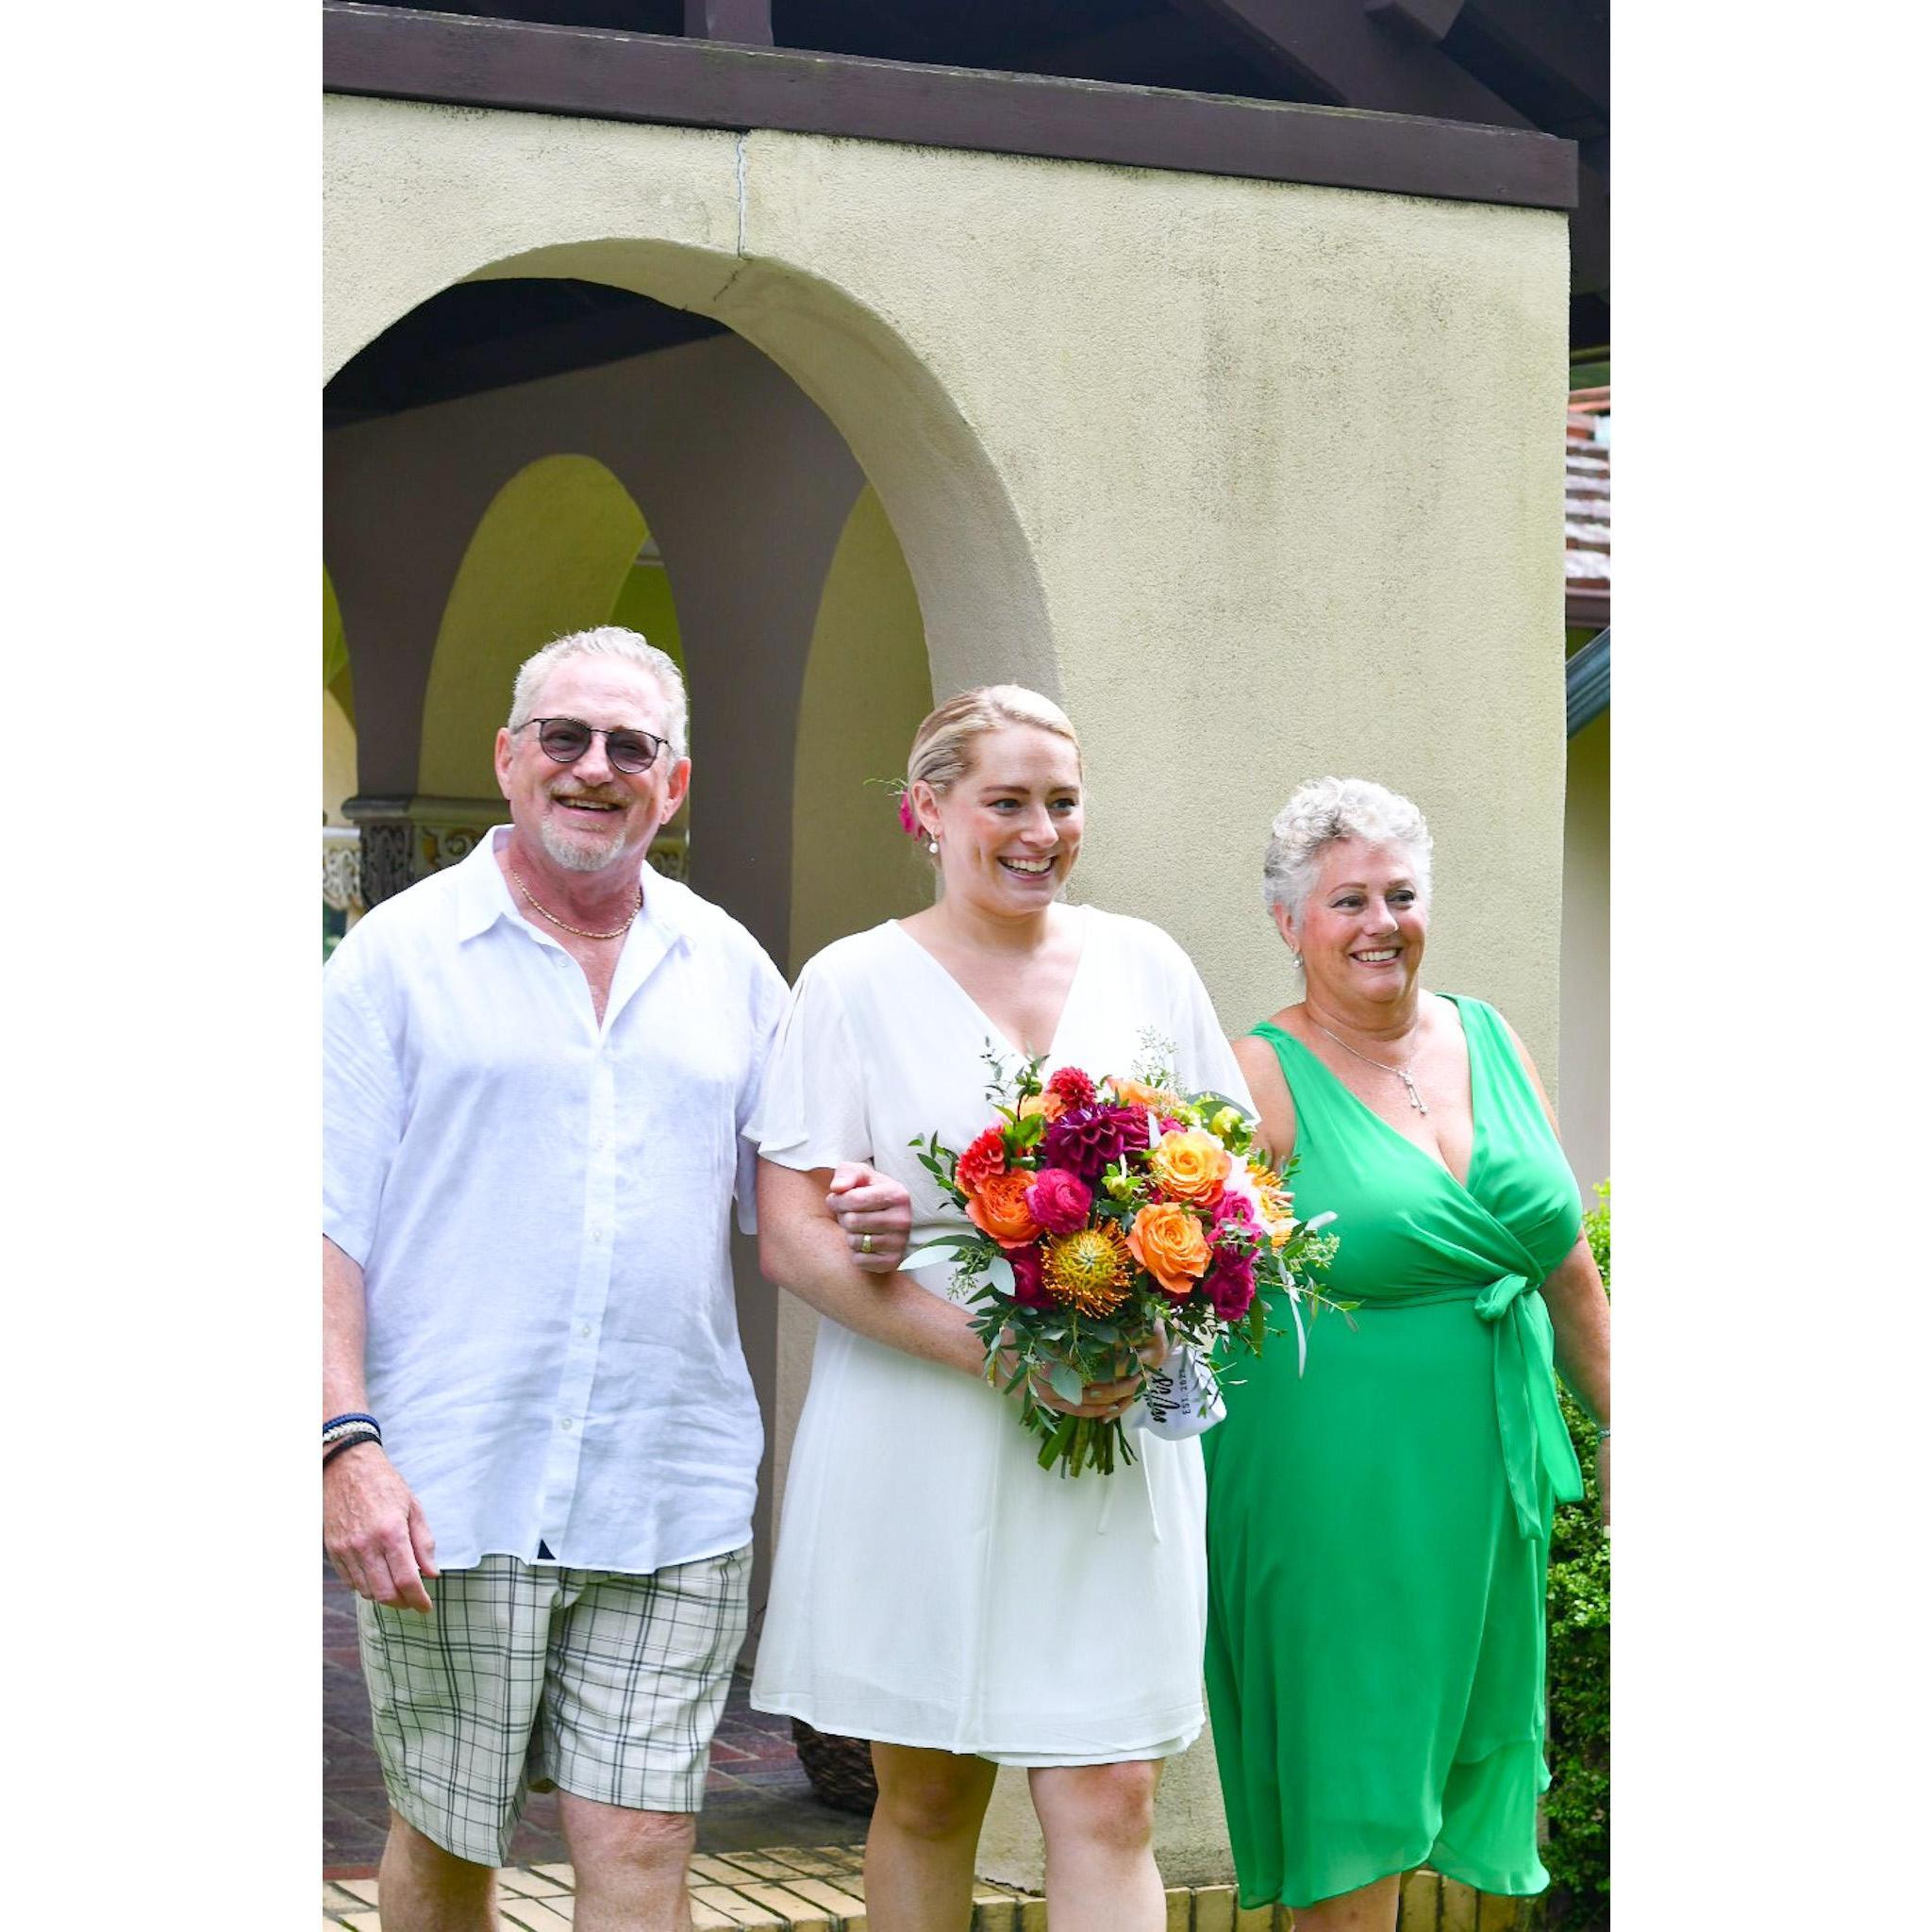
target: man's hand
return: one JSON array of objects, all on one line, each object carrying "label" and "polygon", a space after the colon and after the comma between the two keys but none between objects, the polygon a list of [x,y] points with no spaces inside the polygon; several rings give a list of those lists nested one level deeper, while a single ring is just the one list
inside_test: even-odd
[{"label": "man's hand", "polygon": [[431,1613],[434,1607],[421,1579],[437,1576],[434,1540],[419,1504],[379,1444],[362,1441],[335,1456],[323,1470],[325,1552],[340,1577],[359,1594],[379,1605]]},{"label": "man's hand", "polygon": [[865,1272],[883,1274],[894,1273],[908,1249],[912,1216],[909,1193],[902,1185],[883,1175],[868,1164],[848,1162],[835,1168],[825,1207],[839,1221],[857,1265]]},{"label": "man's hand", "polygon": [[[1147,1361],[1150,1344],[1144,1344],[1132,1355],[1121,1350],[1115,1360],[1122,1374],[1116,1379],[1084,1385],[1080,1401],[1073,1404],[1061,1399],[1037,1372],[1028,1378],[1027,1390],[1036,1405],[1065,1415],[1086,1419],[1115,1420],[1131,1407],[1140,1395],[1145,1367],[1158,1366],[1158,1361]],[[1003,1391],[1012,1382],[1019,1359],[1011,1344],[1011,1330],[1003,1330],[997,1359],[997,1387]],[[1167,1352],[1164,1324],[1159,1331],[1159,1358],[1164,1361]]]}]

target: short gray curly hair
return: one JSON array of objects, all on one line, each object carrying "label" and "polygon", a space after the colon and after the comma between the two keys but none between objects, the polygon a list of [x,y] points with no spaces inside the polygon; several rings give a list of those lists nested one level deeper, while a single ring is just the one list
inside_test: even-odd
[{"label": "short gray curly hair", "polygon": [[1412,801],[1372,780],[1325,776],[1299,784],[1274,821],[1263,862],[1263,895],[1268,906],[1285,909],[1291,923],[1297,921],[1320,874],[1323,854],[1328,845],[1346,839],[1400,846],[1412,856],[1419,895],[1425,906],[1430,895],[1432,840],[1424,817]]},{"label": "short gray curly hair", "polygon": [[665,702],[665,733],[674,760],[688,757],[688,699],[682,672],[675,659],[636,632],[618,625],[605,625],[559,636],[525,659],[517,672],[507,728],[513,733],[530,719],[548,673],[563,660],[583,656],[613,656],[647,673],[658,686]]}]

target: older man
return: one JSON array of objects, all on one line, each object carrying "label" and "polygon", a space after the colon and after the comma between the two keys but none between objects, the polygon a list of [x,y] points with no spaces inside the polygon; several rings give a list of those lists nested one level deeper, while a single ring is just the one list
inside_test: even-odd
[{"label": "older man", "polygon": [[[633,633],[609,627],[558,639],[523,665],[494,763],[511,817],[465,860],[374,909],[338,948],[325,974],[325,1091],[324,1470],[325,1547],[358,1595],[364,1665],[392,1818],[379,1879],[389,1932],[494,1927],[493,1885],[529,1787],[554,1787],[578,1877],[578,1932],[686,1927],[685,1878],[712,1735],[742,1634],[761,1422],[739,1341],[728,1249],[731,1199],[748,1219],[755,1150],[742,1139],[786,988],[758,942],[722,910],[644,867],[648,845],[687,792],[686,701],[676,664]],[[903,1189],[856,1168],[839,1174],[830,1201],[865,1266],[886,1272],[903,1251],[910,1215]]]}]

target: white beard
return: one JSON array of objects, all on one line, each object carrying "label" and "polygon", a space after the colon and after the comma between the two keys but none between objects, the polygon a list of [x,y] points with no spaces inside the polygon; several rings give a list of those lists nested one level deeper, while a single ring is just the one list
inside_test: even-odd
[{"label": "white beard", "polygon": [[603,870],[610,863],[621,844],[621,838],[598,838],[594,835],[574,835],[546,818],[539,826],[539,839],[548,857],[560,867],[571,872],[590,874]]}]

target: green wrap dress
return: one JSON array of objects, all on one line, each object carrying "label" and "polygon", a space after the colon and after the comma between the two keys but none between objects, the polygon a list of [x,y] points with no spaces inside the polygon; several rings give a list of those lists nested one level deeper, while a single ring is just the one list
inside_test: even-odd
[{"label": "green wrap dress", "polygon": [[[1306,1374],[1299,1376],[1291,1334],[1230,1365],[1226,1419],[1203,1439],[1208,1479],[1208,1699],[1242,1906],[1312,1904],[1424,1863],[1486,1891],[1527,1895],[1548,1884],[1536,1845],[1536,1800],[1544,1787],[1544,1580],[1553,1500],[1581,1495],[1581,1474],[1557,1400],[1551,1322],[1538,1289],[1574,1245],[1580,1226],[1579,1192],[1501,1016],[1481,1001],[1457,998],[1471,1065],[1474,1141],[1466,1184],[1377,1117],[1307,1048],[1272,1024],[1256,1029],[1274,1049],[1296,1108],[1294,1209],[1305,1219],[1332,1209],[1341,1246],[1326,1291],[1360,1305],[1351,1318],[1328,1311],[1310,1324]],[[1269,1325],[1292,1327],[1284,1307]]]}]

